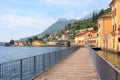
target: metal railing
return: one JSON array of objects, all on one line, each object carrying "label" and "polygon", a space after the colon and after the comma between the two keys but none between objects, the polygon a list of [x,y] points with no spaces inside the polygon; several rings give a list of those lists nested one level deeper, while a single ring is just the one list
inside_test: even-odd
[{"label": "metal railing", "polygon": [[0,80],[30,80],[34,78],[36,76],[40,74],[48,69],[52,66],[59,62],[60,61],[64,59],[74,52],[75,51],[81,47],[72,47],[70,48],[69,48],[62,50],[48,53],[35,56],[22,59],[18,60],[5,63],[1,63],[0,66]]},{"label": "metal railing", "polygon": [[102,57],[97,54],[96,51],[95,51],[89,47],[88,47],[90,55],[91,55],[93,61],[98,73],[101,80],[120,80],[120,70],[119,70],[115,67],[109,62]]}]

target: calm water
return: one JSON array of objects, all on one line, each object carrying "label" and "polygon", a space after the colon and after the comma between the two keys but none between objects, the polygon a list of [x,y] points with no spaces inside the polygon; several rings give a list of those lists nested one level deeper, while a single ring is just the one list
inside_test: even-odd
[{"label": "calm water", "polygon": [[116,67],[119,69],[120,69],[120,54],[113,53],[111,52],[101,51],[97,51],[99,55],[103,56],[103,57],[111,63]]},{"label": "calm water", "polygon": [[0,47],[0,63],[9,62],[9,61],[18,60],[19,59],[28,57],[42,54],[55,51],[58,51],[62,49],[65,49],[65,47]]}]

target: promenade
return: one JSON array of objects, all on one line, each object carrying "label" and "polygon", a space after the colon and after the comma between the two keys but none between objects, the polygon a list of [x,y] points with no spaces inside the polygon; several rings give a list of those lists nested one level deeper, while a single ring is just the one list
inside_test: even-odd
[{"label": "promenade", "polygon": [[98,75],[95,68],[91,58],[88,52],[87,48],[81,48],[79,49],[67,58],[54,66],[45,72],[34,79],[35,80],[99,80],[98,77]]}]

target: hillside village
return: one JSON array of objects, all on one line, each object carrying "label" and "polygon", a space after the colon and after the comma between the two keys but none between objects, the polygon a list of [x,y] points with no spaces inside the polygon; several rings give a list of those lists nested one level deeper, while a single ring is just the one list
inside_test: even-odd
[{"label": "hillside village", "polygon": [[111,7],[105,10],[102,9],[99,13],[95,12],[94,11],[92,17],[87,19],[75,21],[74,23],[70,23],[63,29],[54,33],[50,34],[40,35],[31,37],[26,41],[15,41],[15,46],[34,46],[67,46],[67,43],[70,42],[71,46],[80,45],[90,45],[100,47],[103,49],[109,50],[114,52],[118,52],[120,49],[120,37],[119,39],[120,33],[120,14],[119,16],[120,10],[120,0],[112,0],[112,2],[108,5]]}]

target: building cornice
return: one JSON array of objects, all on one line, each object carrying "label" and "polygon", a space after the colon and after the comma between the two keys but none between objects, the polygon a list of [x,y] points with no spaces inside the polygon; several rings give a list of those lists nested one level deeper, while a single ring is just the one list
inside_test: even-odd
[{"label": "building cornice", "polygon": [[115,1],[117,0],[112,0],[110,4],[108,5],[111,6],[114,2]]}]

